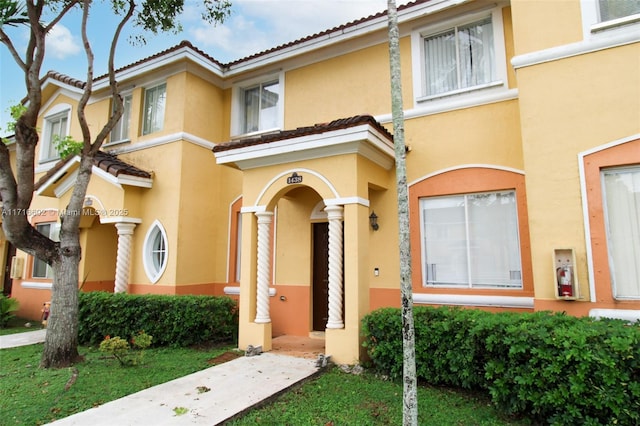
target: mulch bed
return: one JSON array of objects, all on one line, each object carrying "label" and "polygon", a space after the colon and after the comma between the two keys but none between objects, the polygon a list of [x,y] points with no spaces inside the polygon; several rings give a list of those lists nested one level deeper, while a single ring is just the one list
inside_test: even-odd
[{"label": "mulch bed", "polygon": [[243,356],[241,352],[237,351],[228,351],[224,353],[208,360],[207,361],[208,364],[213,365],[218,365],[228,361],[230,361],[239,357]]}]

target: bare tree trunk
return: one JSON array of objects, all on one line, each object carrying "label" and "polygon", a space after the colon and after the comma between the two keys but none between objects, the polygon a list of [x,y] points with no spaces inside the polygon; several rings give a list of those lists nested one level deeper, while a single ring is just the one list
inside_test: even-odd
[{"label": "bare tree trunk", "polygon": [[394,138],[399,225],[401,292],[402,329],[403,347],[403,425],[418,425],[417,384],[415,358],[415,335],[413,315],[413,304],[411,274],[411,249],[410,244],[408,191],[406,169],[406,151],[404,135],[404,123],[399,42],[399,33],[395,0],[388,0],[389,42],[391,81],[392,110]]}]

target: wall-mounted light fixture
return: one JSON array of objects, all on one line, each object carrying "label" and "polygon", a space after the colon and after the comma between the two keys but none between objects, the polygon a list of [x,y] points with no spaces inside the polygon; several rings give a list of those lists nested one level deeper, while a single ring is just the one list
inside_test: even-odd
[{"label": "wall-mounted light fixture", "polygon": [[373,210],[371,214],[369,217],[370,225],[373,230],[376,231],[379,229],[379,226],[377,222],[378,217]]}]

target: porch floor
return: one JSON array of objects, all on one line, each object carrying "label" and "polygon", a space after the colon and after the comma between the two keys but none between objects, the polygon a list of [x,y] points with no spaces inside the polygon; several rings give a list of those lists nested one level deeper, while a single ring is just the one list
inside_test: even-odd
[{"label": "porch floor", "polygon": [[281,335],[272,339],[272,352],[279,354],[311,359],[317,359],[318,355],[324,353],[325,349],[325,343],[324,336],[305,337],[301,336]]}]

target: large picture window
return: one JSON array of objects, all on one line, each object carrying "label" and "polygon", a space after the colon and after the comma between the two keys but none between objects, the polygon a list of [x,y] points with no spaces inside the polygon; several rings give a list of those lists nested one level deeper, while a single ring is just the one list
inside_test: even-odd
[{"label": "large picture window", "polygon": [[491,16],[463,25],[451,27],[434,34],[428,34],[424,36],[424,52],[425,96],[429,97],[457,91],[464,91],[487,85],[497,80],[493,25]]},{"label": "large picture window", "polygon": [[614,297],[622,299],[628,298],[635,299],[640,299],[640,167],[606,169],[602,171],[605,218],[611,275]]},{"label": "large picture window", "polygon": [[421,198],[420,203],[421,237],[423,258],[423,285],[433,287],[490,288],[522,288],[522,270],[515,191],[501,191],[448,196]]},{"label": "large picture window", "polygon": [[145,91],[143,135],[145,135],[162,130],[164,121],[166,98],[166,84],[160,84],[160,85],[150,88]]},{"label": "large picture window", "polygon": [[[44,261],[38,258],[34,258],[33,261],[32,278],[53,279],[53,271],[50,265],[49,265]],[[54,241],[59,241],[59,236],[60,224],[57,222],[50,222],[46,223],[40,223],[35,225],[35,227],[38,232]]]}]

